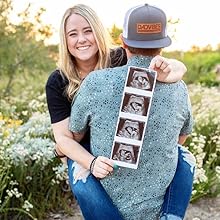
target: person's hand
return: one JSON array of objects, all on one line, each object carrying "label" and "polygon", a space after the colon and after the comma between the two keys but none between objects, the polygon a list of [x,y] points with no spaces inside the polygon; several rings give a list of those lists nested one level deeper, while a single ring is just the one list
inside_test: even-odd
[{"label": "person's hand", "polygon": [[95,160],[93,165],[92,170],[90,170],[92,174],[96,177],[101,179],[106,177],[107,175],[111,175],[113,171],[113,168],[114,164],[109,158],[101,156],[98,156]]},{"label": "person's hand", "polygon": [[176,82],[182,79],[183,75],[186,73],[187,69],[186,67],[182,62],[178,61],[179,60],[165,58],[159,55],[156,55],[151,61],[149,68],[154,70],[158,72],[157,79],[159,81],[169,83]]}]

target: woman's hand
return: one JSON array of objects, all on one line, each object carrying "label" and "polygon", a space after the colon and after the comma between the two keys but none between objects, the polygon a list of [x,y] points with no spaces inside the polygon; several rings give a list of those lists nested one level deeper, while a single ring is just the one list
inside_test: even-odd
[{"label": "woman's hand", "polygon": [[106,177],[107,175],[111,175],[112,171],[113,173],[113,168],[114,164],[109,158],[101,156],[98,156],[95,160],[93,165],[92,170],[90,170],[92,174],[96,177],[101,179]]},{"label": "woman's hand", "polygon": [[182,79],[183,75],[186,73],[187,69],[185,65],[182,62],[178,61],[178,60],[165,58],[159,55],[156,55],[151,61],[149,68],[153,69],[153,70],[157,71],[158,75],[157,76],[157,80],[162,82],[171,83],[176,82]]}]

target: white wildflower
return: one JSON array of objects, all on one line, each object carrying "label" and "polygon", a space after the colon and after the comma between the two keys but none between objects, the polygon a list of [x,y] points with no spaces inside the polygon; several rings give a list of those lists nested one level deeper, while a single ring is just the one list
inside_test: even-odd
[{"label": "white wildflower", "polygon": [[28,200],[25,200],[23,205],[22,208],[26,210],[28,213],[30,210],[31,208],[32,210],[33,206]]}]

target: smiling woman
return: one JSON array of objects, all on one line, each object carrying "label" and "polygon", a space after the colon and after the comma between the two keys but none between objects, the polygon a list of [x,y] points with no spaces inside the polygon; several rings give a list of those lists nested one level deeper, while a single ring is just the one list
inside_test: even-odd
[{"label": "smiling woman", "polygon": [[[121,65],[125,64],[127,60],[123,49],[119,48],[111,52],[108,34],[94,11],[90,7],[80,4],[66,10],[60,25],[59,68],[53,72],[49,78],[46,86],[47,100],[55,139],[59,146],[57,149],[59,156],[63,154],[68,155],[68,167],[70,183],[72,189],[82,210],[85,219],[117,219],[121,219],[118,209],[113,204],[110,198],[101,186],[100,182],[92,175],[88,176],[91,181],[87,181],[87,177],[90,173],[89,169],[91,162],[97,159],[89,153],[89,135],[88,131],[84,139],[80,142],[86,148],[84,148],[75,141],[72,134],[68,128],[70,111],[71,107],[71,102],[83,79],[94,69],[101,69],[110,66],[111,62],[117,65]],[[87,186],[89,191],[82,195],[81,188],[83,183],[77,179],[77,175],[74,175],[80,166],[84,168],[80,170],[81,176],[86,174],[85,178],[79,178],[81,180],[89,182]],[[109,169],[108,173],[113,171],[112,165]],[[104,159],[112,164],[108,158]],[[90,191],[92,195],[88,196]],[[96,210],[94,213],[90,210]],[[72,159],[77,162],[76,164]],[[100,203],[99,201],[105,201]],[[97,210],[99,206],[100,210]]]}]

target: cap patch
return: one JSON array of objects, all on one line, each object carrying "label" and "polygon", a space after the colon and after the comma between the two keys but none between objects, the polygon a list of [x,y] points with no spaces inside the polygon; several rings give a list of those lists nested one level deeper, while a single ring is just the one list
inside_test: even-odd
[{"label": "cap patch", "polygon": [[161,26],[162,28],[162,24],[160,23],[138,23],[137,26],[137,33],[160,33],[162,29]]}]

